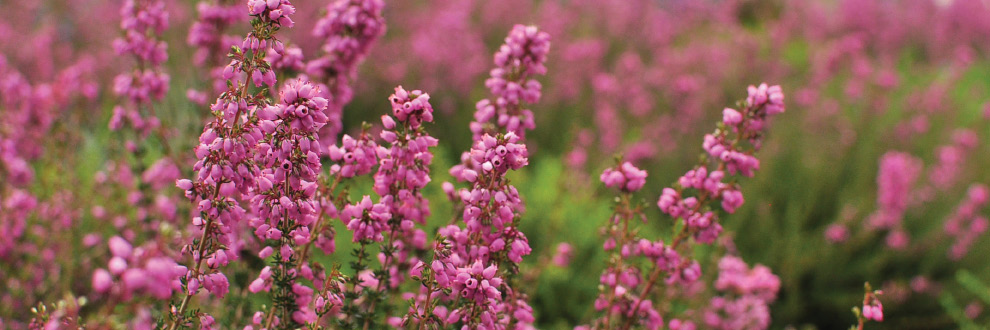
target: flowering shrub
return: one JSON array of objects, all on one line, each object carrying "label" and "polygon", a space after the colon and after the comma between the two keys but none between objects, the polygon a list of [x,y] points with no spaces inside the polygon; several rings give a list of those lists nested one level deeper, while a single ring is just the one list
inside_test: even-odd
[{"label": "flowering shrub", "polygon": [[986,38],[990,37],[990,5],[979,0],[739,1],[572,0],[564,1],[201,0],[194,3],[154,0],[68,2],[12,0],[1,3],[0,39],[0,329],[558,329],[662,329],[875,328],[978,328],[987,321],[985,253],[990,196],[983,154],[990,111]]}]

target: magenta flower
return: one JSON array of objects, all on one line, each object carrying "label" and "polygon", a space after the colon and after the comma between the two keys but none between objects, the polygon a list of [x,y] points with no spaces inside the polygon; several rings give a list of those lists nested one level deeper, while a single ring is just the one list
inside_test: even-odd
[{"label": "magenta flower", "polygon": [[647,172],[634,167],[630,162],[625,162],[617,168],[606,168],[600,176],[600,180],[609,188],[616,188],[623,191],[632,192],[637,191],[642,188],[646,181]]},{"label": "magenta flower", "polygon": [[335,141],[342,128],[343,107],[353,99],[352,81],[356,79],[357,68],[364,60],[372,46],[385,32],[385,24],[383,14],[384,0],[334,0],[327,5],[325,14],[314,26],[312,35],[324,41],[321,48],[323,52],[321,56],[305,63],[305,72],[323,83],[330,101],[326,114],[330,119],[326,128],[321,133],[327,145]]},{"label": "magenta flower", "polygon": [[491,77],[486,80],[485,84],[494,96],[493,100],[485,99],[476,103],[475,121],[469,124],[476,140],[485,134],[491,134],[503,130],[507,133],[513,133],[524,138],[526,131],[536,128],[532,111],[522,107],[524,103],[537,103],[541,96],[542,85],[531,77],[545,74],[547,70],[544,64],[550,47],[550,35],[541,31],[535,26],[516,25],[505,39],[505,42],[494,56],[495,68],[491,70]]}]

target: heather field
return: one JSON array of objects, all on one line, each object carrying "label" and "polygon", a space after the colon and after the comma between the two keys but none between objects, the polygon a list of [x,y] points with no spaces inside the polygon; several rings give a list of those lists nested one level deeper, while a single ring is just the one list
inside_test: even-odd
[{"label": "heather field", "polygon": [[576,329],[760,330],[765,329],[982,329],[990,326],[990,25],[990,2],[983,0],[75,0],[0,0],[0,209],[0,329]]}]

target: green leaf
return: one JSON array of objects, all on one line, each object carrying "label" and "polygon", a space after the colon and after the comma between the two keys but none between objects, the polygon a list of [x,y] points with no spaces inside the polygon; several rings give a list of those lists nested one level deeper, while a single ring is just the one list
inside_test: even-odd
[{"label": "green leaf", "polygon": [[962,308],[960,308],[951,294],[947,292],[943,292],[939,298],[939,302],[954,321],[958,325],[960,329],[968,330],[983,329],[971,321],[965,314]]},{"label": "green leaf", "polygon": [[964,287],[985,302],[985,303],[990,304],[990,287],[988,287],[971,273],[965,270],[961,270],[956,273],[956,280]]}]

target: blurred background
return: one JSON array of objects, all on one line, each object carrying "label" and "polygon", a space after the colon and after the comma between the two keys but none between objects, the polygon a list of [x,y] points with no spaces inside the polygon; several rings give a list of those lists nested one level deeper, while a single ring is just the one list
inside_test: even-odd
[{"label": "blurred background", "polygon": [[[988,183],[988,119],[990,115],[990,2],[985,0],[705,1],[625,0],[406,0],[385,2],[386,34],[374,45],[354,82],[354,100],[344,109],[344,133],[356,134],[364,121],[374,123],[390,109],[386,99],[396,85],[428,92],[438,114],[427,130],[441,140],[428,193],[433,211],[430,229],[454,216],[439,183],[452,180],[447,171],[471,145],[470,123],[476,101],[489,96],[484,84],[496,49],[514,24],[535,24],[552,36],[541,102],[532,106],[537,128],[527,135],[531,164],[511,178],[527,205],[521,224],[534,250],[523,266],[540,328],[568,329],[590,320],[605,256],[599,229],[608,219],[614,196],[597,178],[619,156],[650,172],[647,185],[637,196],[653,206],[661,191],[697,163],[703,135],[712,130],[723,109],[746,97],[746,86],[765,82],[783,87],[788,111],[774,119],[758,155],[762,166],[755,177],[741,180],[746,205],[723,220],[728,239],[696,252],[700,256],[730,253],[771,268],[783,284],[771,308],[772,329],[840,329],[856,322],[849,309],[862,303],[864,281],[884,290],[885,322],[871,325],[874,329],[948,329],[981,327],[989,322],[990,246],[986,238],[985,201],[961,211],[973,190]],[[129,146],[133,133],[108,130],[113,108],[121,99],[112,93],[114,76],[133,67],[133,60],[115,55],[111,42],[120,35],[119,1],[62,1],[0,0],[0,24],[0,132],[7,152],[16,149],[33,175],[24,179],[11,170],[14,157],[4,154],[4,199],[0,227],[10,242],[0,244],[0,313],[12,328],[28,320],[31,306],[91,292],[89,275],[108,260],[106,248],[89,248],[88,235],[109,236],[123,227],[114,215],[134,215],[126,202],[126,189],[107,187],[124,161],[138,177],[165,155],[173,156],[182,177],[190,176],[194,145],[209,112],[190,89],[215,98],[208,64],[194,65],[197,49],[186,40],[197,13],[195,1],[168,1],[169,25],[163,33],[169,52],[163,69],[171,76],[166,97],[155,107],[165,133],[148,137],[146,146]],[[309,59],[318,55],[322,40],[311,35],[327,1],[296,0],[295,28],[280,30],[280,38]],[[896,228],[876,228],[870,221],[885,210],[883,190],[896,180],[904,203]],[[651,206],[643,236],[669,237],[674,224]],[[159,187],[158,194],[173,198],[182,230],[189,207],[177,189]],[[574,247],[571,267],[546,266],[561,242]],[[249,27],[242,19],[224,30],[238,42]],[[29,209],[13,199],[15,187],[37,200]],[[717,276],[715,257],[702,266],[708,283]],[[250,276],[248,271],[232,277],[232,287],[245,288]],[[958,230],[946,229],[962,212],[968,227]],[[349,239],[342,229],[337,251],[347,251]],[[30,127],[27,133],[11,138],[14,127]],[[327,263],[346,263],[347,256],[327,257]],[[226,304],[255,304],[233,296]],[[888,166],[908,173],[881,175]]]}]

